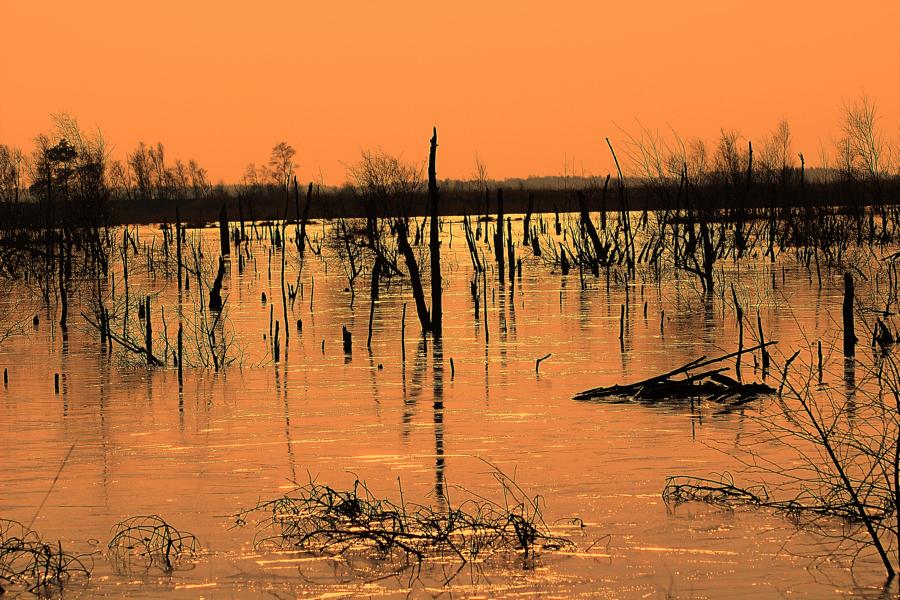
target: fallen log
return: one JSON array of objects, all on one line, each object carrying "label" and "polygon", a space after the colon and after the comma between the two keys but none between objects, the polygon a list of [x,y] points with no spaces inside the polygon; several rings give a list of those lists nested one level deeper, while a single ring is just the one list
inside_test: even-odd
[{"label": "fallen log", "polygon": [[721,402],[727,400],[745,401],[760,395],[774,393],[775,389],[763,383],[743,383],[724,374],[730,367],[722,367],[700,370],[733,358],[739,353],[749,353],[777,343],[773,340],[740,351],[709,359],[704,356],[693,360],[673,370],[635,383],[594,388],[580,392],[574,396],[574,400],[592,400],[604,398],[630,400],[660,400],[704,397],[710,400]]}]

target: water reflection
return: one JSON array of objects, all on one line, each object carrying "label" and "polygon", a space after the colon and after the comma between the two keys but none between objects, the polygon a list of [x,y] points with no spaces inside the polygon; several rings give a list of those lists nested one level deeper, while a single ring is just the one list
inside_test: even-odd
[{"label": "water reflection", "polygon": [[[297,481],[296,464],[294,453],[294,442],[292,433],[291,418],[291,411],[288,392],[289,388],[288,384],[289,370],[285,368],[284,375],[284,383],[283,390],[281,391],[284,414],[285,437],[287,452],[287,461],[290,475],[290,479],[293,483]],[[276,365],[275,372],[276,392],[278,392],[280,387],[279,376],[282,367]]]},{"label": "water reflection", "polygon": [[442,341],[438,339],[433,342],[433,412],[435,459],[435,480],[434,487],[435,495],[441,507],[445,505],[445,484],[444,431],[444,362]]},{"label": "water reflection", "polygon": [[427,363],[427,342],[424,335],[417,344],[416,350],[413,361],[413,370],[409,388],[404,387],[403,405],[404,407],[401,420],[401,437],[404,441],[409,439],[411,425],[415,412],[417,401],[423,390],[423,383],[426,371]]}]

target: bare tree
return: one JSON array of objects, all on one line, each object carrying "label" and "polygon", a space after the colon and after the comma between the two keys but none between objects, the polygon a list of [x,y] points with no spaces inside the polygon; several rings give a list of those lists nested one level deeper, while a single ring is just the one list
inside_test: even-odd
[{"label": "bare tree", "polygon": [[0,202],[18,202],[23,185],[23,172],[25,165],[25,155],[17,148],[4,145],[0,145]]},{"label": "bare tree", "polygon": [[758,161],[761,172],[770,180],[782,183],[786,182],[795,165],[795,154],[792,149],[792,138],[789,123],[783,118],[769,137],[764,138]]},{"label": "bare tree", "polygon": [[245,169],[241,182],[246,188],[257,188],[261,183],[259,176],[259,172],[256,167],[255,163],[249,163]]},{"label": "bare tree", "polygon": [[741,144],[742,136],[738,131],[722,129],[716,150],[715,161],[715,169],[718,176],[722,178],[723,182],[735,188],[740,187],[745,178],[750,158],[748,153]]},{"label": "bare tree", "polygon": [[362,152],[358,162],[348,167],[349,179],[355,192],[364,199],[367,217],[364,227],[356,228],[361,234],[359,242],[380,257],[387,271],[399,272],[396,266],[397,259],[395,247],[389,242],[393,235],[388,231],[389,224],[384,217],[391,213],[398,214],[419,194],[424,190],[422,167],[404,161],[400,158],[380,149],[375,151],[367,150]]},{"label": "bare tree", "polygon": [[208,179],[206,169],[200,167],[196,161],[192,159],[188,163],[188,174],[190,185],[193,191],[194,198],[197,199],[208,197],[212,191],[212,187]]},{"label": "bare tree", "polygon": [[482,158],[476,153],[474,158],[475,170],[473,176],[473,181],[478,191],[483,193],[489,190],[489,183],[487,167]]},{"label": "bare tree", "polygon": [[286,142],[282,141],[275,145],[272,150],[268,164],[271,177],[275,184],[287,189],[291,182],[294,176],[296,165],[293,160],[296,155],[296,150]]},{"label": "bare tree", "polygon": [[842,136],[838,141],[838,152],[843,171],[848,178],[858,180],[866,180],[878,186],[890,171],[890,150],[883,131],[878,128],[879,117],[875,102],[866,95],[862,95],[859,99],[843,106],[844,116],[842,126]]},{"label": "bare tree", "polygon": [[404,201],[423,191],[424,185],[422,174],[422,167],[404,162],[400,157],[391,155],[380,149],[375,151],[367,150],[362,152],[360,161],[348,167],[349,178],[355,190],[368,199],[378,202],[389,202]]},{"label": "bare tree", "polygon": [[151,175],[151,160],[149,156],[148,150],[144,142],[139,142],[138,146],[133,153],[127,155],[126,161],[131,170],[134,177],[136,192],[139,198],[143,200],[152,200],[154,197],[154,193]]},{"label": "bare tree", "polygon": [[352,303],[355,296],[354,286],[356,278],[363,272],[367,253],[373,260],[372,278],[401,274],[398,264],[398,249],[393,237],[397,227],[406,227],[406,219],[402,217],[393,219],[387,218],[389,214],[400,214],[424,188],[421,166],[416,166],[380,149],[363,151],[358,162],[348,167],[348,178],[354,192],[364,199],[366,219],[338,219],[333,230],[334,237],[331,242],[342,262],[342,266],[348,279]]},{"label": "bare tree", "polygon": [[107,179],[109,188],[113,196],[124,199],[132,197],[133,191],[133,181],[127,165],[118,160],[114,160],[110,162],[108,170]]}]

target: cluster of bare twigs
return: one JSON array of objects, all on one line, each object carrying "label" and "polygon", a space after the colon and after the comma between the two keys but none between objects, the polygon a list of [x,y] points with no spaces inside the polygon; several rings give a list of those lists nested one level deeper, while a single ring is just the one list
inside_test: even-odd
[{"label": "cluster of bare twigs", "polygon": [[464,501],[454,506],[449,499],[439,508],[404,501],[401,488],[399,503],[378,497],[358,478],[349,490],[338,490],[312,480],[280,498],[264,501],[235,515],[237,525],[245,525],[254,513],[264,512],[270,515],[258,521],[258,543],[342,556],[372,553],[378,557],[413,558],[420,561],[429,557],[452,557],[465,562],[485,559],[496,553],[519,552],[532,557],[537,550],[551,551],[574,546],[571,540],[554,534],[543,520],[540,496],[530,497],[509,477],[497,470],[492,473],[501,486],[502,499],[497,501],[469,493]]},{"label": "cluster of bare twigs", "polygon": [[173,570],[180,560],[196,556],[200,550],[200,544],[193,534],[178,530],[157,515],[131,517],[117,524],[114,528],[114,534],[108,545],[109,550],[116,556],[123,559],[133,556],[138,556],[144,559],[149,566],[158,566],[167,571]]},{"label": "cluster of bare twigs", "polygon": [[[19,586],[26,591],[37,594],[44,594],[59,590],[75,577],[89,578],[92,562],[90,555],[76,554],[64,550],[60,542],[53,544],[47,542],[36,532],[19,522],[0,518],[0,582],[12,586]],[[0,585],[0,595],[5,591]]]},{"label": "cluster of bare twigs", "polygon": [[[900,563],[900,513],[897,509],[900,498],[900,369],[889,348],[876,347],[873,341],[873,365],[847,391],[830,389],[822,384],[821,373],[811,361],[805,366],[798,360],[791,375],[787,376],[787,367],[798,355],[786,362],[773,414],[758,416],[762,431],[756,443],[746,444],[732,453],[743,465],[747,485],[737,485],[730,475],[712,478],[678,476],[668,478],[662,495],[670,506],[695,500],[730,507],[745,505],[772,509],[819,531],[835,545],[834,555],[841,553],[852,561],[863,553],[872,552],[882,563],[889,578],[893,577]],[[789,451],[790,459],[774,461],[760,452],[760,444]],[[856,377],[855,370],[863,362],[850,358],[847,363],[845,377]]]},{"label": "cluster of bare twigs", "polygon": [[[718,479],[682,476],[671,476],[666,478],[666,485],[663,491],[663,498],[668,505],[676,505],[687,502],[703,502],[722,507],[753,506],[772,509],[797,520],[801,519],[805,516],[837,517],[852,523],[861,523],[862,519],[856,507],[850,502],[839,497],[833,498],[826,502],[808,493],[784,500],[773,499],[765,485],[759,484],[749,484],[746,488],[736,485],[730,473],[725,473]],[[865,506],[868,518],[879,521],[890,517],[893,512],[893,507],[882,504]]]},{"label": "cluster of bare twigs", "polygon": [[[217,261],[204,256],[200,241],[184,234],[182,228],[177,228],[180,237],[178,256],[169,251],[170,235],[164,231],[163,245],[157,245],[155,237],[149,243],[140,241],[137,230],[124,226],[121,231],[122,243],[117,256],[117,265],[121,265],[120,283],[97,284],[82,315],[86,322],[100,334],[101,344],[120,350],[119,357],[126,363],[143,363],[155,367],[194,367],[221,370],[240,360],[240,352],[228,317],[227,296],[216,307],[211,304],[212,292],[219,278],[215,277]],[[141,289],[133,283],[136,277],[154,280],[159,272],[168,276],[177,272],[173,264],[177,262],[185,276],[178,275],[179,284],[185,283],[184,289],[179,295],[180,300],[168,314],[160,293]]]}]

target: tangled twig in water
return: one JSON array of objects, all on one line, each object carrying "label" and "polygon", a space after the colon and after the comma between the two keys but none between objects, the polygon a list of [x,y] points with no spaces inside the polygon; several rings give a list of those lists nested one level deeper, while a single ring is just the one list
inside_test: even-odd
[{"label": "tangled twig in water", "polygon": [[[45,542],[38,533],[14,520],[0,519],[0,582],[13,586],[21,586],[29,592],[45,594],[61,590],[72,578],[79,577],[86,578],[90,576],[92,561],[89,555],[75,554],[64,550],[59,541],[54,545]],[[0,586],[0,594],[4,588]]]},{"label": "tangled twig in water", "polygon": [[133,555],[143,557],[152,566],[159,566],[168,571],[173,570],[177,562],[183,558],[195,556],[200,551],[200,544],[193,534],[180,531],[155,514],[147,516],[135,516],[118,523],[114,528],[114,535],[108,545],[109,550],[114,554],[124,558]]},{"label": "tangled twig in water", "polygon": [[403,501],[402,495],[399,503],[377,497],[357,478],[349,490],[341,491],[312,480],[280,498],[264,501],[235,515],[236,523],[244,526],[254,512],[266,512],[271,515],[260,520],[257,542],[295,548],[316,553],[344,554],[373,552],[381,557],[396,555],[420,560],[434,556],[453,556],[465,562],[484,558],[497,552],[522,552],[527,558],[539,550],[551,551],[574,546],[571,540],[553,534],[542,517],[540,496],[530,497],[510,478],[495,469],[494,476],[501,485],[504,500],[496,502],[469,492],[467,499],[453,507],[449,501],[437,508]]}]

